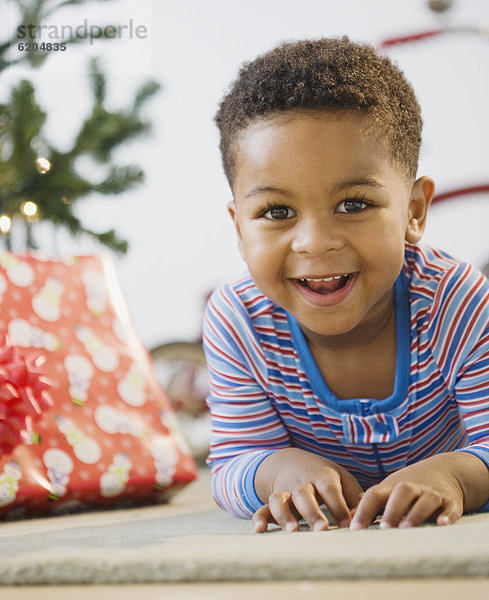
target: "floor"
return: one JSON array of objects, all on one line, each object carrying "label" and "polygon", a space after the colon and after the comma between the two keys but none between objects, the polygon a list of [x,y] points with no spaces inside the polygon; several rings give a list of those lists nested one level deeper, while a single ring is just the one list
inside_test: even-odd
[{"label": "floor", "polygon": [[428,580],[336,581],[300,581],[263,583],[175,584],[139,586],[128,585],[123,586],[8,587],[0,588],[1,600],[54,600],[58,599],[71,600],[154,600],[272,600],[276,599],[283,600],[360,600],[437,600],[442,597],[446,600],[489,600],[489,579],[432,579]]}]

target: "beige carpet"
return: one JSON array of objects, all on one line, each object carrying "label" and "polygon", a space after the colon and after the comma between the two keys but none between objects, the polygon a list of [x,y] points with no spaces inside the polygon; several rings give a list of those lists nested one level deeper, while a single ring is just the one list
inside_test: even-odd
[{"label": "beige carpet", "polygon": [[208,473],[204,472],[199,480],[186,488],[169,505],[117,511],[110,511],[0,524],[0,585],[103,583],[135,583],[300,580],[379,578],[397,578],[489,576],[489,515],[467,515],[454,526],[442,528],[429,526],[408,530],[380,530],[374,527],[360,532],[336,529],[320,533],[312,533],[306,530],[288,535],[276,529],[261,535],[253,534],[250,522],[234,519],[215,507],[210,496]]}]

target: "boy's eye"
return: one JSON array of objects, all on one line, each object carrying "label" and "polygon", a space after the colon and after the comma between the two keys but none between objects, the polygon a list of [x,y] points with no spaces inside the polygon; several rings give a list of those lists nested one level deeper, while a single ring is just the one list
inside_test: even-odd
[{"label": "boy's eye", "polygon": [[295,214],[293,210],[285,206],[275,206],[270,208],[262,215],[266,218],[273,220],[283,220],[295,216]]},{"label": "boy's eye", "polygon": [[359,199],[348,199],[340,203],[336,210],[337,212],[344,213],[353,213],[362,211],[370,205],[366,201]]}]

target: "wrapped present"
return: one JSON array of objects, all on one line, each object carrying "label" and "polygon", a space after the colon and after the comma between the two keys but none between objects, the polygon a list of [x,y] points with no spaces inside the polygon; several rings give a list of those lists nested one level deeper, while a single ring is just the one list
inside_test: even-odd
[{"label": "wrapped present", "polygon": [[4,252],[0,257],[0,516],[4,518],[24,517],[84,508],[164,501],[196,476],[197,470],[168,399],[155,377],[150,358],[134,331],[112,262],[107,258],[85,256],[62,260],[44,259],[35,255],[20,256]]}]

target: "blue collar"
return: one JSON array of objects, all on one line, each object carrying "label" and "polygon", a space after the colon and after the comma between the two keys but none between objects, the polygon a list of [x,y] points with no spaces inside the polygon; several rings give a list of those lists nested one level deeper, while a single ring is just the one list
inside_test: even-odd
[{"label": "blue collar", "polygon": [[394,286],[394,297],[396,313],[396,369],[394,390],[391,396],[381,400],[367,398],[339,399],[330,391],[311,353],[303,332],[294,316],[287,312],[287,317],[294,344],[312,389],[316,396],[320,398],[324,404],[338,412],[346,413],[364,414],[366,404],[371,412],[378,413],[389,412],[401,405],[406,399],[409,384],[410,370],[410,314],[408,300],[408,286],[407,277],[403,270],[396,280]]}]

